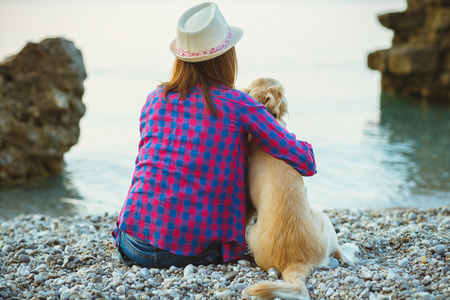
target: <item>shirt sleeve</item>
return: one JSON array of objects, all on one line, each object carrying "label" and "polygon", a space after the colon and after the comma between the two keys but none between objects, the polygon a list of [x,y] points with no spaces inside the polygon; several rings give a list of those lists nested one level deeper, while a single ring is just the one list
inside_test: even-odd
[{"label": "shirt sleeve", "polygon": [[312,147],[309,143],[297,140],[295,135],[290,133],[276,121],[274,117],[267,111],[266,107],[255,100],[247,94],[244,94],[240,101],[239,112],[241,121],[245,130],[254,137],[257,144],[266,152],[273,156],[285,161],[304,176],[311,176],[317,173],[315,159]]}]

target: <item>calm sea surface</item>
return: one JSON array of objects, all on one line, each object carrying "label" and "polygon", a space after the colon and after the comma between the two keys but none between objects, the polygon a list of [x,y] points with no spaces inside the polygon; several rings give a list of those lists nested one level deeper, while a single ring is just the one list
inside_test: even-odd
[{"label": "calm sea surface", "polygon": [[[406,0],[381,0],[315,1],[311,0],[249,1],[226,0],[217,2],[228,22],[244,29],[244,36],[237,46],[239,65],[238,87],[244,87],[257,77],[274,77],[285,86],[290,112],[288,127],[299,138],[312,143],[316,154],[318,174],[305,180],[311,205],[321,208],[431,207],[450,203],[450,107],[422,101],[409,101],[380,93],[380,74],[366,67],[367,54],[378,49],[389,48],[392,32],[379,25],[375,15],[385,12],[403,10],[406,6]],[[118,213],[130,185],[139,136],[138,127],[139,113],[147,95],[159,82],[167,80],[174,59],[167,48],[176,34],[176,23],[181,13],[200,1],[108,0],[57,1],[53,0],[0,0],[0,58],[19,51],[27,41],[37,42],[46,37],[63,36],[72,41],[82,50],[88,74],[85,84],[86,92],[83,99],[88,111],[81,121],[81,140],[64,156],[67,164],[64,175],[20,187],[0,189],[0,218],[9,218],[21,213],[38,213],[55,216],[60,215]]]}]

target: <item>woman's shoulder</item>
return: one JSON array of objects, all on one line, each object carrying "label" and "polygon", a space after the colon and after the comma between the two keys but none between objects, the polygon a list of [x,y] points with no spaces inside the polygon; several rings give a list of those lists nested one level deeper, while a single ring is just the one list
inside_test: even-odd
[{"label": "woman's shoulder", "polygon": [[217,96],[225,98],[228,100],[234,101],[236,102],[240,102],[242,98],[250,97],[248,95],[248,94],[241,91],[237,89],[230,88],[224,85],[220,85],[216,86],[212,86],[212,95]]},{"label": "woman's shoulder", "polygon": [[165,87],[163,85],[159,85],[152,91],[147,95],[147,101],[149,101],[149,100],[161,97],[164,93]]}]

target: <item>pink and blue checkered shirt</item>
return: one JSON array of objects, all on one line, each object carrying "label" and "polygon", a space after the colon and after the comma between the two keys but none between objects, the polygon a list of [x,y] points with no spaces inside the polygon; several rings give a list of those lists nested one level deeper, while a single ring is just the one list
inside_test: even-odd
[{"label": "pink and blue checkered shirt", "polygon": [[141,112],[140,123],[141,138],[132,183],[112,234],[117,239],[119,229],[137,238],[147,241],[154,246],[179,255],[192,256],[201,253],[213,242],[221,242],[224,261],[236,259],[246,252],[245,233],[245,182],[247,159],[247,144],[248,134],[253,135],[255,140],[264,151],[287,162],[304,176],[311,176],[316,173],[313,150],[308,143],[301,141],[281,127],[264,106],[245,93],[221,85],[210,88],[211,97],[217,109],[218,117],[214,118],[206,111],[201,88],[197,84],[184,99],[180,100],[179,94],[170,92],[164,100],[163,88],[159,87],[149,95]]}]

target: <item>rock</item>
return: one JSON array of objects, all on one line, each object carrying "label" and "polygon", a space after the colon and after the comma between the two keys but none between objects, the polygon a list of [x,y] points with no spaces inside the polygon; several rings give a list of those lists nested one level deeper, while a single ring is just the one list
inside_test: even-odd
[{"label": "rock", "polygon": [[386,277],[387,280],[390,280],[394,282],[399,281],[401,281],[401,276],[399,276],[396,272],[392,271],[389,271]]},{"label": "rock", "polygon": [[240,259],[242,260],[238,260],[238,264],[245,267],[250,265],[250,262],[246,260]]},{"label": "rock", "polygon": [[224,276],[225,279],[229,281],[233,281],[237,275],[238,273],[235,271],[231,271],[227,273]]},{"label": "rock", "polygon": [[335,293],[335,290],[331,288],[329,288],[326,292],[325,296],[328,297],[329,297]]},{"label": "rock", "polygon": [[412,220],[416,220],[417,219],[417,215],[413,212],[412,211],[409,215],[409,219]]},{"label": "rock", "polygon": [[[388,58],[388,67],[391,73],[395,75],[404,75],[426,73],[433,73],[438,71],[439,67],[439,54],[437,49],[432,47],[428,48],[422,47],[417,48],[409,47],[398,47],[392,49]],[[414,221],[417,217],[413,212],[409,215],[416,218],[409,218]]]},{"label": "rock", "polygon": [[61,173],[64,167],[63,154],[79,141],[79,122],[85,111],[85,106],[81,101],[84,92],[83,81],[86,77],[86,73],[81,53],[72,42],[62,38],[51,38],[38,43],[28,43],[19,53],[0,62],[0,184],[20,183],[33,179]]},{"label": "rock", "polygon": [[116,290],[118,294],[119,293],[121,295],[125,295],[126,291],[126,290],[125,286],[121,285],[119,286],[118,286]]},{"label": "rock", "polygon": [[346,235],[350,234],[350,230],[346,227],[342,227],[341,229],[340,227],[340,233],[341,233],[345,235]]},{"label": "rock", "polygon": [[362,271],[363,279],[366,280],[371,280],[373,276],[373,273],[371,271],[367,270],[363,272]]},{"label": "rock", "polygon": [[345,278],[345,282],[349,284],[355,283],[358,282],[358,278],[354,276],[346,276]]},{"label": "rock", "polygon": [[81,295],[81,298],[84,299],[91,300],[92,298],[92,297],[91,293],[87,292],[83,292]]},{"label": "rock", "polygon": [[409,260],[406,258],[403,259],[398,262],[398,266],[402,268],[404,268],[408,267],[409,263]]},{"label": "rock", "polygon": [[43,277],[39,275],[35,275],[34,278],[34,282],[38,285],[42,284],[44,281]]},{"label": "rock", "polygon": [[69,292],[65,292],[61,294],[60,299],[63,300],[67,300],[71,297],[71,293]]},{"label": "rock", "polygon": [[423,285],[427,285],[430,284],[431,280],[431,278],[429,275],[425,277],[424,278],[422,281]]},{"label": "rock", "polygon": [[184,270],[184,277],[186,278],[190,276],[190,275],[194,273],[194,266],[191,264],[190,264],[186,266]]},{"label": "rock", "polygon": [[446,277],[442,278],[439,282],[439,284],[444,285],[448,285],[450,281],[448,277]]},{"label": "rock", "polygon": [[387,28],[394,30],[394,36],[391,48],[370,53],[368,57],[368,68],[381,71],[382,75],[381,85],[384,92],[393,93],[415,97],[439,99],[450,103],[450,6],[448,1],[434,0],[425,1],[409,0],[407,9],[402,12],[396,12],[383,14],[378,17],[380,23]]},{"label": "rock", "polygon": [[91,280],[92,283],[101,283],[102,281],[102,276],[96,275],[98,276],[93,277]]},{"label": "rock", "polygon": [[2,251],[7,252],[11,252],[12,251],[12,247],[9,245],[5,245],[2,247]]},{"label": "rock", "polygon": [[329,262],[329,266],[328,264],[329,269],[334,269],[338,267],[339,265],[339,261],[337,259],[333,258],[331,258]]},{"label": "rock", "polygon": [[26,263],[30,261],[30,257],[28,255],[24,254],[20,254],[19,257],[19,261],[22,262]]},{"label": "rock", "polygon": [[231,299],[231,291],[227,289],[222,291],[216,290],[213,295],[216,298],[226,300]]},{"label": "rock", "polygon": [[427,300],[431,298],[431,297],[430,293],[426,292],[417,292],[419,293],[415,293],[410,296],[414,299]]},{"label": "rock", "polygon": [[437,254],[442,255],[444,255],[447,251],[446,247],[444,245],[438,244],[440,245],[436,245],[434,250]]},{"label": "rock", "polygon": [[[270,276],[274,270],[265,271],[253,264],[248,255],[249,265],[245,267],[235,262],[194,267],[195,272],[184,278],[185,268],[149,269],[136,266],[129,268],[118,261],[113,240],[109,238],[112,224],[117,220],[117,216],[110,216],[101,221],[92,221],[93,217],[34,217],[30,215],[21,215],[7,222],[0,222],[0,248],[10,245],[10,249],[4,257],[0,257],[0,299],[100,299],[199,299],[256,299],[243,293],[247,287],[265,281],[282,282],[281,278],[277,279]],[[410,225],[409,210],[400,209],[369,211],[375,215],[362,221],[366,224],[376,224],[389,230],[367,230],[366,226],[352,228],[351,239],[355,244],[362,245],[370,234],[370,240],[377,241],[372,248],[365,248],[359,255],[360,263],[352,265],[344,263],[336,268],[316,268],[308,275],[306,288],[311,299],[450,299],[449,280],[450,270],[446,256],[439,256],[435,251],[438,244],[450,250],[450,244],[443,236],[450,228],[450,205],[443,208],[416,211],[421,229]],[[359,213],[347,210],[331,210],[338,224],[342,224],[363,217]],[[51,231],[52,238],[43,240],[37,233]],[[29,255],[30,263],[19,263],[20,255]],[[407,258],[407,269],[398,267],[399,261]],[[425,265],[420,260],[423,255],[429,258]],[[394,228],[389,228],[396,219],[400,224]],[[403,242],[401,248],[394,248],[398,240]],[[71,262],[81,258],[75,267],[71,267]],[[68,261],[69,268],[63,267],[63,261]],[[14,239],[8,235],[14,231]],[[51,229],[56,222],[60,225]],[[406,232],[409,239],[404,239]],[[233,280],[226,279],[235,276]],[[47,266],[46,259],[51,266]]]},{"label": "rock", "polygon": [[242,292],[247,286],[246,284],[242,283],[236,283],[234,286],[235,290],[239,292]]}]

